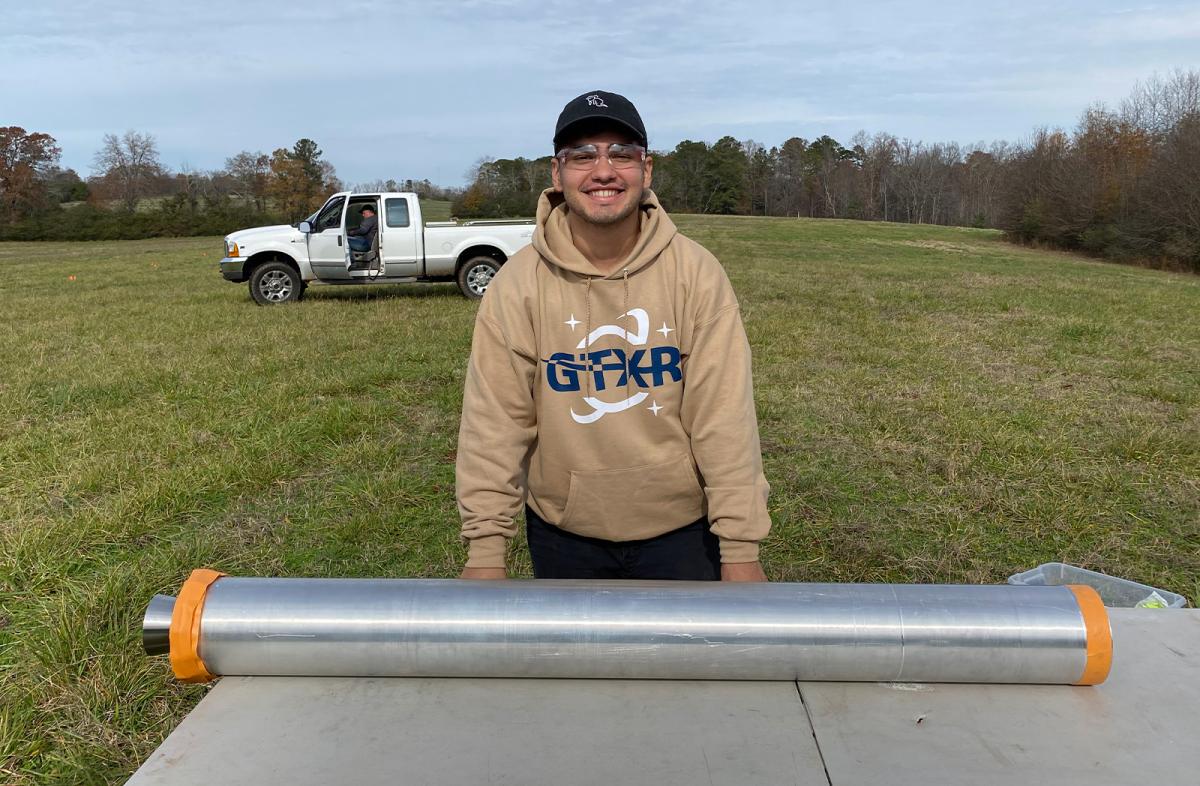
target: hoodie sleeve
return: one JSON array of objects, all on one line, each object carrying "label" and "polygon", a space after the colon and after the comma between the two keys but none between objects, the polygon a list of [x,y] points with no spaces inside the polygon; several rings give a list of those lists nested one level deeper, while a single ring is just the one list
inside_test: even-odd
[{"label": "hoodie sleeve", "polygon": [[456,493],[462,524],[462,538],[468,545],[468,567],[504,567],[507,541],[515,535],[514,519],[524,501],[528,452],[536,436],[536,417],[533,398],[533,386],[537,369],[537,355],[514,347],[502,326],[491,314],[489,299],[499,300],[499,293],[489,292],[482,303],[476,320],[465,386],[456,464]]},{"label": "hoodie sleeve", "polygon": [[769,486],[764,476],[752,386],[751,353],[736,300],[722,271],[721,282],[728,291],[726,303],[713,315],[696,325],[687,361],[681,418],[691,440],[692,451],[703,479],[711,529],[719,538],[722,563],[756,562],[761,540],[767,536],[771,524],[767,507]]}]

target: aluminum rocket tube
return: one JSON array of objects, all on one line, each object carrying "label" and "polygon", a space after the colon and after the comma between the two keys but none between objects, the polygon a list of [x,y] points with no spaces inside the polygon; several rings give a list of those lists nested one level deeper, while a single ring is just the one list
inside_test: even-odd
[{"label": "aluminum rocket tube", "polygon": [[[1104,607],[1090,588],[938,585],[762,584],[624,581],[504,581],[232,578],[210,573],[199,601],[180,611],[189,587],[186,583],[170,625],[171,659],[189,645],[201,679],[216,675],[394,676],[867,681],[1095,684],[1106,677],[1111,657],[1111,639]],[[181,619],[198,632],[190,646],[179,631]],[[146,641],[162,641],[161,630],[145,631]]]}]

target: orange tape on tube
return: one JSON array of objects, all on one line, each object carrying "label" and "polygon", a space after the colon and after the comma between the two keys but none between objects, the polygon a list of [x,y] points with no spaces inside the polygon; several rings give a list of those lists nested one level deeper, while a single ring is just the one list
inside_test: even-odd
[{"label": "orange tape on tube", "polygon": [[202,610],[209,586],[226,574],[208,569],[195,569],[180,589],[173,611],[169,635],[170,652],[169,659],[176,678],[184,682],[199,683],[211,681],[214,677],[206,668],[199,654],[200,633]]},{"label": "orange tape on tube", "polygon": [[1094,588],[1084,585],[1067,585],[1076,597],[1085,624],[1087,660],[1081,676],[1075,685],[1096,685],[1104,682],[1108,676],[1111,668],[1113,645],[1110,625],[1107,612],[1099,595]]}]

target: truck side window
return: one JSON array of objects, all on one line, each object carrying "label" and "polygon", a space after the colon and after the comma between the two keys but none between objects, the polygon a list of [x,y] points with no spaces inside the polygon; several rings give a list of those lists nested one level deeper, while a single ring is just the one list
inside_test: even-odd
[{"label": "truck side window", "polygon": [[316,232],[319,232],[332,227],[340,227],[342,208],[344,201],[344,196],[333,200],[323,208],[317,218],[315,225]]},{"label": "truck side window", "polygon": [[387,227],[408,227],[410,223],[409,208],[407,199],[401,198],[390,198],[385,200],[386,218]]}]

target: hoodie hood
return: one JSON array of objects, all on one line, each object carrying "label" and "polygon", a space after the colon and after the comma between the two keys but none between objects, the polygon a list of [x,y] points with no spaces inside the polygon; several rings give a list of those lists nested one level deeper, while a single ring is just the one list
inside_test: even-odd
[{"label": "hoodie hood", "polygon": [[671,242],[677,233],[677,228],[662,208],[653,191],[646,189],[639,207],[639,235],[635,245],[626,261],[607,276],[597,269],[574,245],[568,218],[570,210],[562,193],[551,188],[542,192],[537,206],[536,225],[532,241],[533,248],[549,263],[581,276],[596,278],[619,278],[626,274],[631,275],[653,262]]}]

